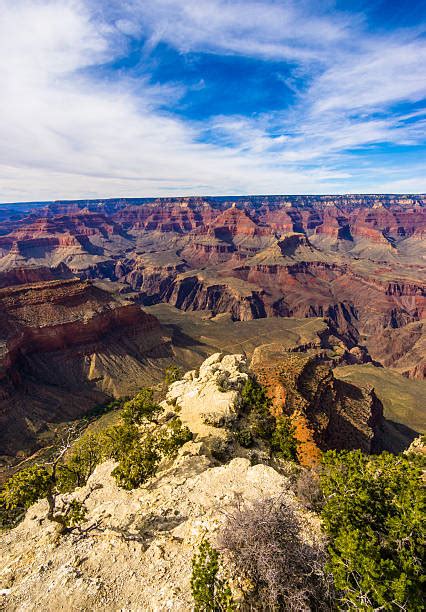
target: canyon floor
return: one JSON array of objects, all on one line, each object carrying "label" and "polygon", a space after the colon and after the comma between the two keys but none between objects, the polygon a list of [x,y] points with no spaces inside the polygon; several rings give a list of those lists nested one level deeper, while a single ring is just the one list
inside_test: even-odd
[{"label": "canyon floor", "polygon": [[213,352],[243,353],[251,358],[261,346],[262,359],[271,362],[282,360],[284,354],[299,353],[331,365],[336,381],[374,390],[391,428],[385,435],[399,449],[425,427],[426,328],[424,324],[426,309],[426,196],[368,196],[274,196],[57,202],[40,205],[4,206],[0,216],[0,426],[0,453],[5,469],[55,441],[65,425],[89,413],[95,406],[135,392],[142,385],[160,383],[165,367],[173,363],[185,369],[196,367]]}]

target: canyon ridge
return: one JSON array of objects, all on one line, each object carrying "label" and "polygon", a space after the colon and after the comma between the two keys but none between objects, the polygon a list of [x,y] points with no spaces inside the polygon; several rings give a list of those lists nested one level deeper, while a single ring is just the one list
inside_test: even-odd
[{"label": "canyon ridge", "polygon": [[[164,368],[173,363],[185,368],[196,367],[214,351],[239,352],[256,357],[266,382],[277,379],[275,367],[293,353],[303,354],[311,365],[295,364],[294,377],[325,362],[333,371],[333,386],[354,385],[363,389],[359,399],[374,394],[355,419],[370,431],[372,414],[385,410],[388,444],[400,448],[425,427],[423,399],[426,386],[425,280],[426,276],[426,195],[347,195],[343,196],[263,196],[93,200],[3,205],[0,212],[1,422],[0,453],[6,466],[52,442],[63,423],[78,418],[102,402],[134,393],[143,384],[159,383]],[[282,381],[272,386],[271,395],[288,392]],[[369,432],[361,445],[369,449]]]}]

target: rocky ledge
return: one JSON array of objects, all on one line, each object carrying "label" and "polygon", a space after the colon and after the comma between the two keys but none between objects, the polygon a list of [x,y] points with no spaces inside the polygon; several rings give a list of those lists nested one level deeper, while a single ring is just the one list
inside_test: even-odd
[{"label": "rocky ledge", "polygon": [[[198,371],[188,372],[183,379],[170,386],[160,422],[176,415],[193,431],[193,440],[183,445],[173,459],[163,460],[156,475],[139,488],[131,491],[120,490],[111,474],[114,464],[111,460],[98,466],[85,486],[62,498],[84,500],[88,510],[81,531],[59,536],[46,517],[47,501],[40,501],[29,509],[25,519],[18,527],[0,537],[2,568],[0,572],[0,591],[4,610],[48,611],[107,610],[187,611],[193,608],[190,586],[193,556],[205,538],[218,547],[218,535],[227,517],[240,508],[265,499],[279,500],[293,509],[301,521],[302,537],[309,543],[322,541],[319,518],[302,507],[291,487],[289,476],[292,469],[285,461],[275,468],[259,454],[256,459],[240,456],[244,450],[237,444],[227,444],[227,455],[217,453],[221,442],[228,443],[231,436],[229,427],[237,416],[241,405],[241,390],[248,376],[246,359],[241,355],[224,356],[218,353],[206,360]],[[240,585],[233,577],[232,563],[223,553],[222,558],[237,598]]]}]

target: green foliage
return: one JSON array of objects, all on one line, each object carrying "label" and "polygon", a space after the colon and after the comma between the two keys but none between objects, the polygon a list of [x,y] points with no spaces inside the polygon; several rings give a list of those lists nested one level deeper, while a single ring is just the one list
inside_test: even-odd
[{"label": "green foliage", "polygon": [[243,405],[248,410],[258,409],[269,410],[271,405],[271,401],[268,397],[264,388],[255,378],[250,377],[244,384],[241,394]]},{"label": "green foliage", "polygon": [[160,453],[167,457],[173,457],[181,446],[192,439],[193,435],[189,428],[183,425],[179,418],[174,418],[168,422],[166,427],[159,436],[157,447]]},{"label": "green foliage", "polygon": [[295,437],[295,427],[289,417],[285,416],[282,416],[276,419],[276,428],[272,435],[271,443],[271,447],[274,453],[281,458],[290,461],[298,461],[297,453],[298,443]]},{"label": "green foliage", "polygon": [[161,410],[161,407],[154,400],[153,390],[149,388],[143,388],[135,396],[124,403],[121,416],[123,421],[126,425],[138,425],[155,420]]},{"label": "green foliage", "polygon": [[[56,504],[56,496],[60,489],[59,475],[56,469],[48,469],[44,466],[34,465],[17,473],[6,482],[1,493],[1,503],[7,510],[26,509],[39,499],[47,497],[49,505],[48,518],[58,524],[62,533],[77,526],[84,520],[87,510],[82,501],[74,500],[63,503],[62,510],[58,511]],[[13,527],[13,520],[6,524]]]},{"label": "green foliage", "polygon": [[224,579],[219,577],[220,569],[219,554],[206,539],[200,543],[198,554],[194,555],[192,562],[191,591],[194,601],[194,612],[224,612],[232,611],[236,609],[228,583]]},{"label": "green foliage", "polygon": [[68,503],[61,502],[64,507],[58,512],[56,498],[59,493],[71,492],[77,487],[84,486],[97,465],[106,458],[111,458],[119,463],[112,473],[121,487],[131,489],[139,486],[155,473],[158,464],[163,456],[172,457],[183,444],[192,439],[192,433],[178,418],[174,418],[163,427],[157,429],[155,437],[144,428],[137,425],[147,424],[154,419],[161,409],[153,400],[153,393],[151,389],[142,389],[135,397],[125,402],[122,413],[122,423],[110,427],[99,433],[87,432],[75,442],[48,467],[36,465],[22,470],[10,478],[5,484],[0,494],[0,527],[13,525],[17,517],[21,516],[24,510],[41,498],[47,497],[49,504],[48,518],[60,524],[65,531],[82,521],[86,511],[84,505],[74,500]]},{"label": "green foliage", "polygon": [[1,500],[7,510],[12,510],[18,508],[28,508],[38,500],[46,496],[52,485],[52,475],[50,470],[43,466],[39,465],[35,465],[23,469],[12,476],[4,485],[1,495]]},{"label": "green foliage", "polygon": [[244,447],[248,448],[253,444],[254,440],[252,432],[247,428],[243,428],[236,432],[236,438],[239,444]]},{"label": "green foliage", "polygon": [[425,495],[420,470],[405,455],[396,456],[386,453],[376,456],[365,456],[359,451],[329,451],[324,456],[321,477],[321,485],[326,502],[322,512],[323,521],[331,541],[329,549],[330,557],[329,567],[333,574],[336,586],[341,594],[341,604],[343,608],[363,610],[423,610],[422,575],[422,560],[424,556],[425,531],[424,526]]},{"label": "green foliage", "polygon": [[123,425],[117,426],[105,434],[112,439],[109,452],[119,463],[112,473],[120,486],[128,490],[138,487],[155,474],[158,464],[163,456],[172,457],[183,444],[192,439],[192,432],[177,418],[173,418],[165,428],[157,432],[155,437],[149,433],[142,434],[135,426]]},{"label": "green foliage", "polygon": [[83,502],[73,499],[67,505],[65,510],[62,515],[59,516],[59,522],[66,528],[71,529],[79,525],[83,522],[85,518],[87,513],[87,509]]},{"label": "green foliage", "polygon": [[135,425],[119,424],[110,427],[100,434],[100,439],[103,446],[105,456],[117,460],[130,451],[140,438],[140,433],[138,429]]},{"label": "green foliage", "polygon": [[168,367],[167,367],[164,372],[164,383],[168,386],[177,381],[181,379],[183,375],[182,370],[178,366],[172,365]]},{"label": "green foliage", "polygon": [[263,386],[258,383],[254,378],[249,378],[242,390],[242,399],[243,409],[247,414],[247,426],[252,435],[256,437],[269,440],[274,432],[275,426],[275,418],[270,414],[271,401],[268,397]]},{"label": "green foliage", "polygon": [[11,509],[7,509],[4,501],[2,498],[0,492],[0,531],[12,528],[17,525],[20,521],[25,515],[25,510],[23,507],[19,507]]},{"label": "green foliage", "polygon": [[89,432],[85,434],[78,440],[74,444],[68,456],[66,456],[64,463],[58,465],[57,470],[58,487],[61,492],[68,492],[84,485],[96,467],[104,457],[105,449],[100,435]]},{"label": "green foliage", "polygon": [[161,457],[153,436],[147,435],[143,438],[134,443],[128,451],[121,454],[118,465],[112,472],[118,484],[123,488],[129,490],[139,487],[142,484],[149,478],[154,475]]}]

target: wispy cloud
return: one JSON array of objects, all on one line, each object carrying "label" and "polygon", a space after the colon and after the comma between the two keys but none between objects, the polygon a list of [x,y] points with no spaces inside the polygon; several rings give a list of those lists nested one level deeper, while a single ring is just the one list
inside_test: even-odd
[{"label": "wispy cloud", "polygon": [[[0,77],[2,85],[0,100],[0,201],[67,197],[132,196],[203,193],[305,193],[368,189],[380,183],[369,174],[368,160],[358,164],[350,151],[384,142],[406,146],[424,144],[425,119],[419,107],[395,111],[396,103],[419,103],[426,95],[426,44],[418,30],[376,35],[366,29],[363,15],[332,12],[322,13],[306,2],[199,0],[137,0],[103,3],[93,0],[0,0]],[[177,74],[171,83],[153,85],[146,71],[136,76],[124,69],[108,71],[108,66],[125,57],[133,40],[144,40],[141,62],[162,42],[182,53],[206,53],[247,56],[263,61],[284,60],[303,82],[292,107],[256,116],[227,115],[203,122],[181,118],[174,112],[187,88]],[[419,173],[404,168],[405,175],[383,185],[400,185],[406,190],[420,190]]]}]

